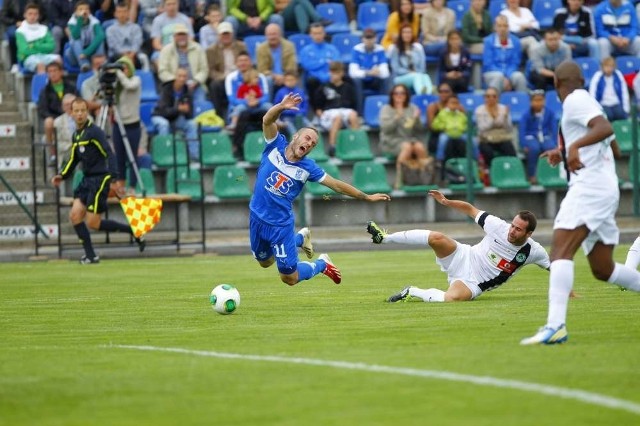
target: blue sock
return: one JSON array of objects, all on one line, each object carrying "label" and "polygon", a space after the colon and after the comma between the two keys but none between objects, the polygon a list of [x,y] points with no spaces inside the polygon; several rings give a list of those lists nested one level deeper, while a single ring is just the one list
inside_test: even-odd
[{"label": "blue sock", "polygon": [[298,233],[296,233],[295,237],[295,241],[296,247],[301,247],[303,243],[304,238],[302,234]]},{"label": "blue sock", "polygon": [[297,267],[299,278],[299,282],[304,280],[308,280],[318,274],[323,272],[326,267],[326,263],[322,260],[317,260],[314,262],[298,262]]}]

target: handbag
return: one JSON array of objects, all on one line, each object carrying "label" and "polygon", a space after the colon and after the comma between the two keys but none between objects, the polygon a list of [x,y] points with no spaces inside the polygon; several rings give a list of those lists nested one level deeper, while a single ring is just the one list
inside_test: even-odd
[{"label": "handbag", "polygon": [[430,185],[434,183],[435,175],[435,165],[432,157],[418,160],[410,160],[400,163],[401,183],[408,186],[425,185]]},{"label": "handbag", "polygon": [[480,136],[480,142],[487,143],[496,143],[511,142],[513,138],[513,132],[510,130],[502,128],[493,128],[483,132]]}]

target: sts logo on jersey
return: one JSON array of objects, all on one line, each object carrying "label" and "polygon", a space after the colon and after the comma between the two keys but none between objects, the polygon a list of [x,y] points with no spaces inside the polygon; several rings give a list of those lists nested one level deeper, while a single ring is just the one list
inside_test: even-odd
[{"label": "sts logo on jersey", "polygon": [[266,179],[268,186],[268,190],[273,193],[287,194],[293,185],[293,181],[289,177],[282,173],[276,170]]}]

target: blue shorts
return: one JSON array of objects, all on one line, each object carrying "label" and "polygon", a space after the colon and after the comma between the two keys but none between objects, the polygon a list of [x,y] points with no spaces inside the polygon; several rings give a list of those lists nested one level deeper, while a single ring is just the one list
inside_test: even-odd
[{"label": "blue shorts", "polygon": [[295,239],[294,224],[282,226],[275,226],[267,224],[251,214],[250,217],[249,230],[250,244],[253,255],[259,261],[263,261],[275,256],[276,263],[279,272],[286,275],[292,274],[297,270],[298,256],[298,252]]}]

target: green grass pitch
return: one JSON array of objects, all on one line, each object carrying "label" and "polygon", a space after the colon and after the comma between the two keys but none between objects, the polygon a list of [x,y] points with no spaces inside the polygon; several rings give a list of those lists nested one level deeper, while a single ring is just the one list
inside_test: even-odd
[{"label": "green grass pitch", "polygon": [[[384,251],[375,246],[369,251],[331,254],[343,273],[343,284],[338,287],[323,275],[291,288],[279,282],[275,268],[261,269],[250,256],[207,256],[103,261],[100,265],[82,266],[72,262],[0,264],[0,425],[408,425],[640,425],[640,300],[637,294],[592,279],[582,252],[576,258],[576,290],[580,297],[570,300],[567,344],[547,347],[520,347],[519,340],[534,333],[546,320],[548,272],[530,265],[501,289],[485,294],[473,302],[456,304],[384,303],[384,299],[408,283],[445,289],[445,274],[439,271],[431,251]],[[228,316],[217,315],[209,306],[209,291],[220,282],[237,285],[243,299],[237,312]],[[482,384],[433,376],[434,371],[477,377],[487,377],[490,383]],[[187,352],[146,351],[122,348],[117,345],[181,348]],[[499,380],[539,385],[529,390],[505,387]],[[567,397],[539,392],[540,386],[567,390]],[[209,356],[211,352],[247,355],[244,359]],[[616,249],[617,261],[623,261],[627,247]],[[606,406],[607,397],[622,402],[622,406]],[[573,397],[587,391],[587,401]],[[418,374],[401,374],[400,369],[410,369]]]}]

